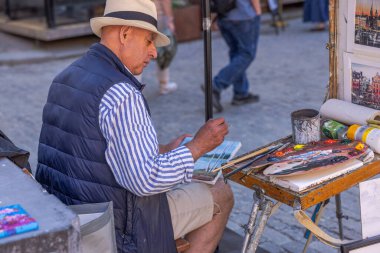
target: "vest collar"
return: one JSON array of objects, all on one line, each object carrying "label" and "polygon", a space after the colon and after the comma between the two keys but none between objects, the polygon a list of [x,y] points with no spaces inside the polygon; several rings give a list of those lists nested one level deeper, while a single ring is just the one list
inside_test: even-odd
[{"label": "vest collar", "polygon": [[141,92],[145,86],[140,83],[135,77],[124,65],[116,55],[108,48],[102,44],[100,43],[95,43],[90,47],[89,52],[90,53],[94,53],[98,55],[103,58],[131,80],[134,87]]}]

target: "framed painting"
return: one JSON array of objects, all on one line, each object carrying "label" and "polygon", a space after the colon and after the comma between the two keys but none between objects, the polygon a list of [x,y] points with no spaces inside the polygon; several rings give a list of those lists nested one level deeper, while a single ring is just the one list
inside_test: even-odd
[{"label": "framed painting", "polygon": [[358,52],[361,54],[372,55],[376,54],[380,56],[380,18],[379,20],[380,12],[380,0],[348,0],[347,11],[347,52]]},{"label": "framed painting", "polygon": [[358,56],[354,54],[344,53],[344,100],[360,105],[368,107],[375,109],[380,109],[380,62],[377,58],[362,56]]}]

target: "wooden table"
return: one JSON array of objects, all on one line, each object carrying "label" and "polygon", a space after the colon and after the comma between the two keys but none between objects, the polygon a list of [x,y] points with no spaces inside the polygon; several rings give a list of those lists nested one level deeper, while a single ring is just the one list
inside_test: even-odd
[{"label": "wooden table", "polygon": [[[305,210],[311,207],[347,190],[361,182],[366,180],[380,173],[380,159],[376,156],[374,161],[348,173],[337,177],[320,184],[302,192],[297,192],[277,185],[271,182],[268,177],[259,172],[248,175],[244,172],[249,170],[240,171],[235,174],[231,175],[228,179],[251,189],[255,190],[254,201],[249,221],[245,227],[246,233],[246,237],[242,252],[255,252],[267,221],[270,215],[276,210],[281,203],[293,207],[294,210]],[[226,175],[236,169],[236,167],[223,169],[223,174]],[[269,146],[286,141],[289,137],[267,144]],[[278,201],[276,206],[270,198]],[[262,213],[258,219],[259,208]],[[252,152],[258,151],[254,149]]]}]

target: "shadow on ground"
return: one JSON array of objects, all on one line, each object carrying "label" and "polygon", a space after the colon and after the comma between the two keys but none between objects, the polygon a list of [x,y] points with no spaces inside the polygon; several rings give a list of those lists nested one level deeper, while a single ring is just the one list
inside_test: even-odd
[{"label": "shadow on ground", "polygon": [[[217,253],[240,253],[243,245],[243,242],[244,238],[238,234],[231,230],[227,228],[224,232],[222,239],[219,245],[219,252]],[[269,252],[259,247],[256,252],[257,253],[269,253]]]}]

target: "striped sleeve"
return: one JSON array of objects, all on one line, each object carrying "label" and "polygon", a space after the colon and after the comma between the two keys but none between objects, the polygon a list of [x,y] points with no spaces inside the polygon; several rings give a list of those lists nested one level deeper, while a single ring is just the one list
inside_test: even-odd
[{"label": "striped sleeve", "polygon": [[181,146],[171,151],[164,154],[159,154],[159,148],[156,133],[144,104],[142,94],[133,87],[124,83],[113,85],[103,97],[100,104],[99,122],[101,131],[107,142],[107,148],[105,152],[106,159],[118,183],[123,187],[139,196],[146,196],[167,191],[177,184],[191,181],[194,167],[194,161],[190,151],[186,146]]}]

